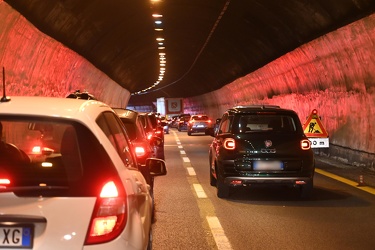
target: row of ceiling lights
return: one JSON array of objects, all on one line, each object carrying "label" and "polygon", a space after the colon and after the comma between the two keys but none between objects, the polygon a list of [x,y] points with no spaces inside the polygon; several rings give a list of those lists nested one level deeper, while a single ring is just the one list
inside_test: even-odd
[{"label": "row of ceiling lights", "polygon": [[[165,71],[166,69],[166,62],[165,43],[164,39],[161,35],[163,31],[163,23],[162,19],[163,15],[158,13],[157,13],[152,14],[152,15],[154,22],[154,29],[157,33],[157,37],[156,39],[159,57],[159,74],[158,78],[154,83],[153,85],[145,89],[136,92],[131,94],[134,95],[144,94],[146,93],[150,90],[154,88],[163,80]],[[151,0],[151,3],[156,3],[162,1],[160,0]]]}]

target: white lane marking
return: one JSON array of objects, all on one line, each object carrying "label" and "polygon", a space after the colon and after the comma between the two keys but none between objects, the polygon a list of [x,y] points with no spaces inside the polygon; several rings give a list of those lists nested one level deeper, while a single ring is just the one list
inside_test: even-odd
[{"label": "white lane marking", "polygon": [[181,145],[181,142],[176,140],[176,143],[179,145]]},{"label": "white lane marking", "polygon": [[223,229],[217,217],[215,216],[207,216],[206,218],[207,220],[213,236],[215,240],[218,250],[228,250],[232,249],[231,245],[225,234]]},{"label": "white lane marking", "polygon": [[180,150],[180,154],[185,154],[187,153],[183,150]]},{"label": "white lane marking", "polygon": [[200,184],[193,184],[193,186],[198,197],[199,198],[207,198],[207,196],[202,187]]},{"label": "white lane marking", "polygon": [[196,176],[196,172],[195,172],[194,168],[190,167],[187,167],[187,170],[190,176]]},{"label": "white lane marking", "polygon": [[183,161],[186,162],[190,162],[190,159],[187,157],[182,157]]},{"label": "white lane marking", "polygon": [[179,145],[178,148],[183,148],[183,146]]}]

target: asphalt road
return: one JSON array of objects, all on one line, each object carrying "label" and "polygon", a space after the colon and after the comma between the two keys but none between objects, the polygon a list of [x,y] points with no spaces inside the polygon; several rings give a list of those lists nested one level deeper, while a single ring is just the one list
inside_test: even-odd
[{"label": "asphalt road", "polygon": [[156,221],[153,226],[153,248],[157,250],[174,249],[320,249],[375,249],[375,193],[373,187],[357,187],[357,183],[341,177],[334,173],[327,172],[331,167],[325,168],[325,162],[319,162],[314,182],[314,192],[310,200],[298,200],[296,190],[285,188],[253,188],[249,190],[241,190],[231,195],[229,199],[219,199],[216,195],[216,188],[209,185],[208,147],[213,137],[203,135],[187,136],[186,132],[182,132],[172,129],[170,133],[165,135],[165,150],[168,172],[166,176],[157,177],[155,183]]}]

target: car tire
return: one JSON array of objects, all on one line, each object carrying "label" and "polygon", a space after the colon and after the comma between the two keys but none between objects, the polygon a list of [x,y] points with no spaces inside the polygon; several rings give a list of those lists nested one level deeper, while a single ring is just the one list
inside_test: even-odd
[{"label": "car tire", "polygon": [[299,194],[300,198],[305,199],[311,198],[310,197],[313,190],[313,180],[312,180],[310,181],[305,184],[300,186],[299,189]]},{"label": "car tire", "polygon": [[191,136],[193,134],[189,131],[187,132],[188,136]]},{"label": "car tire", "polygon": [[217,196],[220,198],[225,198],[229,197],[230,189],[230,187],[226,185],[225,186],[224,180],[220,175],[218,172],[217,175],[218,178],[216,182],[217,192]]},{"label": "car tire", "polygon": [[213,175],[211,169],[210,170],[210,185],[212,186],[216,186],[217,185],[217,181],[215,177]]}]

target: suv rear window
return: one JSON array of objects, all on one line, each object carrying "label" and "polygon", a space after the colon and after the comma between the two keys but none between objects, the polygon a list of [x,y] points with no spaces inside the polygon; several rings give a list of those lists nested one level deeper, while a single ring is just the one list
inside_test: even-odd
[{"label": "suv rear window", "polygon": [[277,132],[281,131],[286,132],[296,132],[296,123],[293,117],[286,115],[266,114],[262,115],[256,114],[252,114],[250,115],[242,115],[237,117],[238,121],[234,123],[239,125],[234,128],[235,132],[236,133],[258,132],[269,131],[273,131]]},{"label": "suv rear window", "polygon": [[24,196],[95,196],[98,192],[97,188],[103,180],[116,173],[112,162],[102,146],[95,136],[86,127],[79,123],[58,118],[48,118],[47,122],[45,118],[31,117],[21,117],[1,116],[0,121],[3,131],[0,146],[0,179],[5,179],[10,181],[9,188],[17,189],[18,194]]}]

